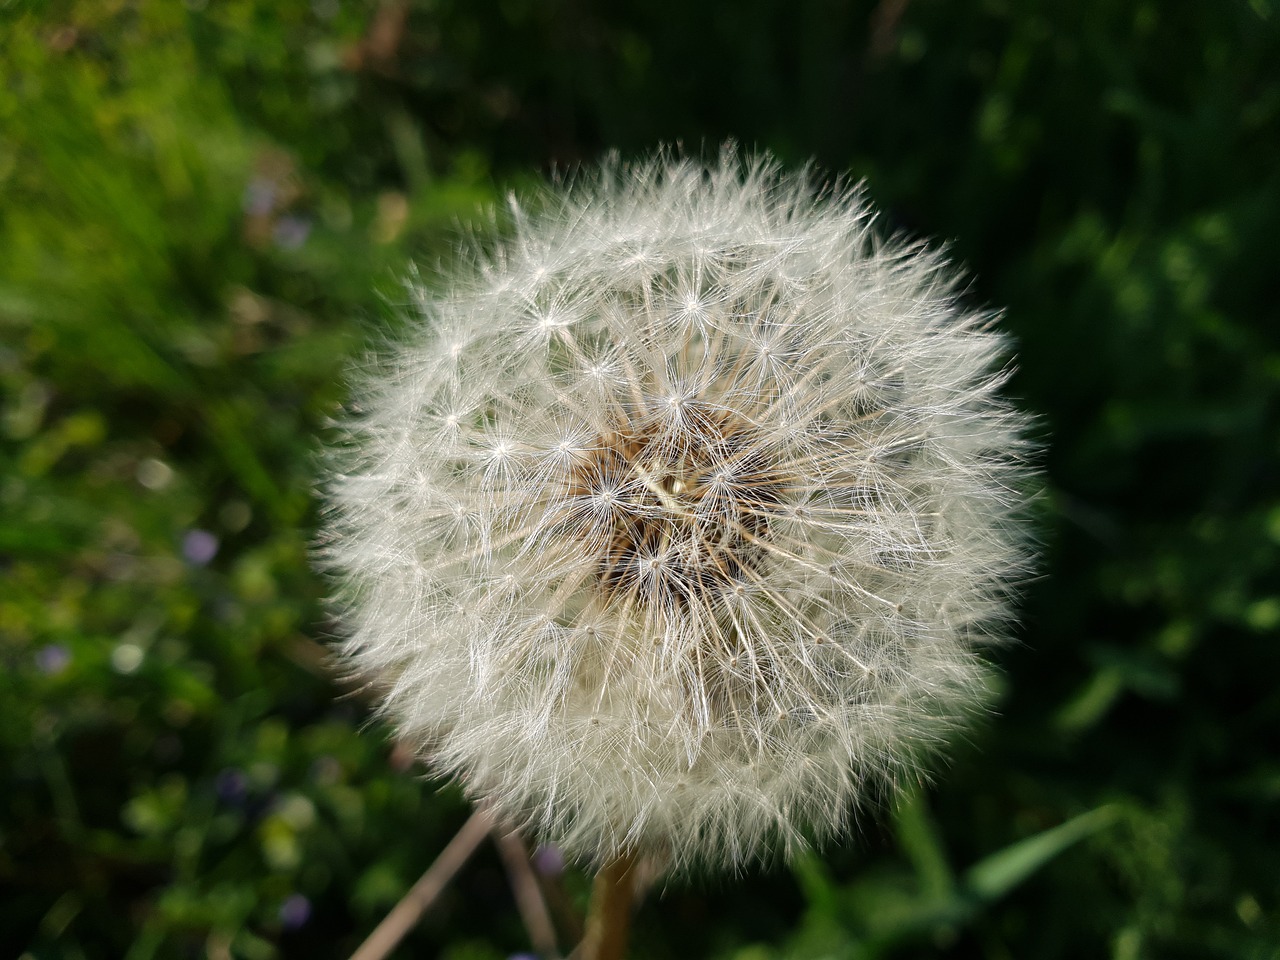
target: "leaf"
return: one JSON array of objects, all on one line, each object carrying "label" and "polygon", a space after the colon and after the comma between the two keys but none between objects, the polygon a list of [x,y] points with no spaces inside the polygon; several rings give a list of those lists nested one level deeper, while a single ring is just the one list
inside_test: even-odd
[{"label": "leaf", "polygon": [[899,845],[912,864],[922,892],[928,899],[937,900],[949,898],[953,894],[954,880],[936,825],[931,818],[923,796],[917,793],[902,800],[895,811],[896,833]]},{"label": "leaf", "polygon": [[1069,847],[1115,822],[1119,811],[1113,806],[1103,806],[1078,816],[1060,825],[1020,841],[979,861],[966,872],[963,878],[964,887],[969,894],[984,902],[993,901],[1005,895],[1050,861]]}]

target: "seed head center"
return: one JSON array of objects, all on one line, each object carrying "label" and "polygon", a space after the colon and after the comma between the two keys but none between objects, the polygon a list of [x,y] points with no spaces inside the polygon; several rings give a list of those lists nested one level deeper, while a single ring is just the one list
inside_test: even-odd
[{"label": "seed head center", "polygon": [[675,609],[712,603],[759,576],[766,561],[771,522],[780,515],[792,486],[774,451],[747,419],[719,409],[697,409],[685,402],[686,420],[675,433],[656,419],[615,425],[601,433],[569,480],[572,494],[602,505],[597,535],[582,542],[595,561],[597,586],[607,600],[624,600]]}]

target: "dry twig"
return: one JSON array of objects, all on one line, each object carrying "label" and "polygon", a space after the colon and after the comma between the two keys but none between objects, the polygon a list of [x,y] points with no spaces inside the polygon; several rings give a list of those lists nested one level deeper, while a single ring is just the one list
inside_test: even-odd
[{"label": "dry twig", "polygon": [[534,950],[544,957],[554,957],[559,955],[554,926],[536,876],[530,863],[527,849],[517,833],[505,831],[500,827],[493,832],[495,844],[506,868],[518,909]]},{"label": "dry twig", "polygon": [[350,960],[384,960],[412,928],[493,827],[493,821],[487,811],[481,808],[476,810],[428,869],[354,953]]}]

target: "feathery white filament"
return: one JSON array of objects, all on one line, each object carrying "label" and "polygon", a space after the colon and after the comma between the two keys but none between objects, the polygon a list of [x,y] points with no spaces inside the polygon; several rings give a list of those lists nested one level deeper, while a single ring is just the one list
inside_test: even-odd
[{"label": "feathery white filament", "polygon": [[964,311],[955,300],[955,278],[935,251],[876,239],[868,209],[854,192],[815,198],[805,178],[784,178],[767,159],[742,165],[727,155],[713,167],[663,158],[635,168],[613,167],[549,198],[536,218],[515,207],[515,231],[437,294],[419,290],[420,333],[361,384],[331,495],[325,560],[343,584],[349,665],[385,685],[385,712],[436,764],[503,811],[578,854],[605,860],[624,849],[661,852],[675,862],[741,863],[776,844],[782,851],[841,827],[855,803],[909,773],[982,698],[984,667],[974,651],[1006,612],[1008,585],[1024,559],[1016,529],[1023,421],[999,396],[1001,340],[988,315]]}]

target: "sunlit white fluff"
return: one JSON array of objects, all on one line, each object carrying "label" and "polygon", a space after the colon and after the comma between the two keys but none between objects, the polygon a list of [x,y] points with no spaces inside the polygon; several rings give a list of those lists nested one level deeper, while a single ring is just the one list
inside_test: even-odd
[{"label": "sunlit white fluff", "polygon": [[711,166],[664,157],[635,167],[612,165],[520,206],[506,235],[415,292],[415,328],[378,368],[360,379],[329,489],[324,561],[339,580],[349,667],[380,685],[385,713],[436,768],[572,854],[603,861],[625,851],[659,855],[679,868],[692,862],[732,865],[830,835],[861,801],[918,774],[919,764],[983,698],[985,668],[976,653],[1007,612],[1007,589],[1025,557],[1015,524],[1024,474],[1020,419],[999,396],[1003,343],[989,316],[958,304],[956,275],[936,250],[878,237],[867,204],[852,190],[816,195],[808,177],[781,175],[770,160],[738,162],[728,154]]}]

